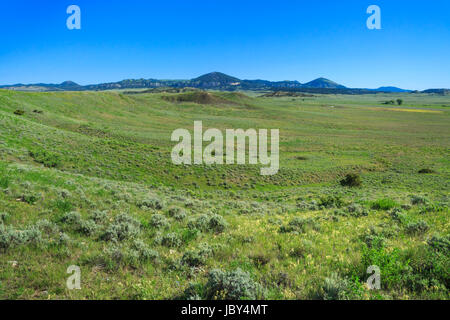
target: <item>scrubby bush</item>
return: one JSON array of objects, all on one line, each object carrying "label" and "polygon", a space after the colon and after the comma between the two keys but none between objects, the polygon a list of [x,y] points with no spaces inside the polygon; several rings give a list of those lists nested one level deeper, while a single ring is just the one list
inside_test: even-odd
[{"label": "scrubby bush", "polygon": [[224,218],[220,215],[216,214],[212,214],[214,215],[211,215],[209,220],[208,227],[213,231],[217,233],[221,233],[222,232],[227,228],[228,224]]},{"label": "scrubby bush", "polygon": [[186,251],[181,259],[181,263],[185,265],[187,265],[191,267],[197,267],[205,264],[207,259],[211,256],[213,252],[212,248],[208,245],[206,244],[202,244],[198,249],[189,251]]},{"label": "scrubby bush", "polygon": [[14,114],[17,115],[21,116],[25,114],[25,111],[20,109],[18,109],[14,111]]},{"label": "scrubby bush", "polygon": [[448,253],[438,250],[431,246],[422,246],[408,251],[408,259],[410,260],[409,271],[404,278],[404,286],[410,290],[416,292],[427,292],[428,296],[431,292],[437,299],[448,299],[448,289],[450,285],[450,258]]},{"label": "scrubby bush", "polygon": [[428,245],[433,249],[444,253],[448,255],[450,254],[450,235],[444,236],[437,235],[433,235],[432,238],[427,241]]},{"label": "scrubby bush", "polygon": [[347,205],[346,211],[352,216],[357,217],[368,216],[369,212],[368,210],[361,205],[359,204],[353,203],[348,206]]},{"label": "scrubby bush", "polygon": [[177,247],[181,246],[182,242],[182,241],[179,235],[175,233],[168,233],[155,239],[155,243],[161,245],[168,247]]},{"label": "scrubby bush", "polygon": [[106,222],[108,219],[108,212],[106,211],[94,210],[96,211],[91,212],[90,217],[91,220],[98,224],[102,224]]},{"label": "scrubby bush", "polygon": [[78,226],[77,226],[76,230],[81,233],[85,235],[90,236],[94,234],[98,231],[99,227],[98,226],[93,220],[82,220]]},{"label": "scrubby bush", "polygon": [[329,277],[325,278],[319,292],[316,293],[314,298],[325,300],[343,300],[346,298],[347,292],[349,288],[349,283],[347,279],[342,278],[336,273],[332,273]]},{"label": "scrubby bush", "polygon": [[9,178],[5,176],[1,176],[3,177],[0,177],[0,188],[3,189],[7,189],[9,186],[9,182],[10,184]]},{"label": "scrubby bush", "polygon": [[420,195],[412,195],[411,198],[411,203],[414,205],[425,204],[429,203],[429,201],[427,197]]},{"label": "scrubby bush", "polygon": [[297,202],[297,207],[299,210],[306,211],[316,211],[320,209],[319,206],[318,202],[314,200],[313,200],[309,202],[305,201],[302,201],[298,203]]},{"label": "scrubby bush", "polygon": [[29,228],[24,230],[17,230],[10,226],[6,226],[0,223],[0,249],[6,249],[13,248],[20,245],[30,244],[37,245],[41,244],[43,240],[42,237],[42,233],[35,225]]},{"label": "scrubby bush", "polygon": [[204,214],[192,219],[188,223],[188,227],[191,229],[197,229],[203,231],[210,231],[218,233],[222,232],[227,228],[228,224],[225,219],[221,216],[217,214]]},{"label": "scrubby bush", "polygon": [[310,227],[316,230],[318,230],[320,226],[319,226],[317,222],[312,218],[295,217],[286,225],[280,227],[280,232],[283,233],[296,233],[298,234],[306,232],[307,228]]},{"label": "scrubby bush", "polygon": [[169,226],[169,223],[167,219],[164,215],[159,214],[155,214],[150,218],[149,225],[155,228],[165,228]]},{"label": "scrubby bush", "polygon": [[73,206],[71,202],[67,200],[66,200],[59,199],[55,200],[53,204],[54,208],[61,212],[69,212],[72,210]]},{"label": "scrubby bush", "polygon": [[63,223],[65,223],[70,225],[77,226],[81,224],[82,220],[81,214],[79,212],[71,211],[73,212],[69,212],[63,215],[60,220]]},{"label": "scrubby bush", "polygon": [[227,272],[216,269],[211,270],[209,273],[207,282],[204,289],[206,299],[211,300],[231,300],[250,299],[252,300],[264,298],[264,293],[261,285],[252,280],[249,273],[245,272],[238,268],[236,270]]},{"label": "scrubby bush", "polygon": [[70,242],[70,238],[66,233],[62,232],[61,233],[60,231],[59,236],[57,241],[59,245],[66,245]]},{"label": "scrubby bush", "polygon": [[41,195],[37,193],[35,193],[29,192],[31,193],[26,193],[21,196],[21,199],[22,201],[31,205],[34,205],[41,197]]},{"label": "scrubby bush", "polygon": [[443,212],[448,207],[444,204],[436,203],[428,203],[423,206],[420,207],[419,212],[420,214],[424,214],[432,212]]},{"label": "scrubby bush", "polygon": [[150,209],[159,210],[163,209],[165,205],[163,201],[156,197],[151,197],[144,199],[139,202],[138,202],[137,206],[142,209]]},{"label": "scrubby bush", "polygon": [[395,220],[399,222],[405,221],[407,219],[407,215],[406,214],[402,209],[398,208],[393,208],[390,212],[389,210],[389,215]]},{"label": "scrubby bush", "polygon": [[30,151],[30,156],[37,162],[42,164],[46,167],[53,168],[58,166],[61,162],[61,158],[59,155],[49,151],[43,150],[33,150],[35,151]]},{"label": "scrubby bush", "polygon": [[362,237],[362,241],[366,244],[368,248],[380,248],[385,246],[385,237],[379,234],[369,233],[368,234],[364,234]]},{"label": "scrubby bush", "polygon": [[175,220],[179,220],[180,221],[185,219],[186,217],[186,213],[184,209],[179,207],[170,207],[168,211],[169,216],[173,217]]},{"label": "scrubby bush", "polygon": [[107,229],[103,235],[102,238],[107,241],[112,241],[116,242],[134,238],[141,233],[141,224],[135,219],[127,214],[123,213],[115,217],[114,221]]},{"label": "scrubby bush", "polygon": [[319,206],[326,208],[340,208],[344,205],[344,201],[342,199],[339,195],[330,195],[326,196],[320,197]]},{"label": "scrubby bush", "polygon": [[377,210],[389,210],[393,208],[398,206],[398,204],[393,200],[389,198],[382,198],[384,199],[379,199],[375,201],[372,202],[371,207],[372,209]]},{"label": "scrubby bush", "polygon": [[368,267],[374,265],[379,267],[383,272],[383,277],[382,286],[386,289],[391,289],[401,286],[404,275],[408,270],[409,261],[405,260],[400,257],[400,249],[387,250],[383,245],[379,244],[371,247],[363,246],[362,255],[362,261],[361,278],[364,276]]},{"label": "scrubby bush", "polygon": [[193,228],[186,228],[188,229],[184,229],[182,233],[182,238],[184,243],[188,243],[191,241],[196,239],[200,233],[201,231],[197,229]]},{"label": "scrubby bush", "polygon": [[0,212],[0,223],[2,223],[6,222],[9,217],[9,214],[5,212]]},{"label": "scrubby bush", "polygon": [[142,240],[138,239],[132,243],[132,247],[131,248],[137,252],[139,259],[139,260],[143,262],[152,260],[153,261],[159,258],[159,254],[157,251],[150,249]]},{"label": "scrubby bush", "polygon": [[424,169],[421,169],[417,172],[420,174],[430,174],[437,173],[434,170],[426,168],[422,168]]},{"label": "scrubby bush", "polygon": [[343,186],[354,187],[358,187],[362,185],[362,182],[359,174],[355,173],[348,173],[345,178],[340,181],[340,184]]},{"label": "scrubby bush", "polygon": [[409,222],[406,226],[406,232],[410,234],[422,234],[428,231],[429,230],[429,226],[428,225],[425,221],[421,220],[420,221],[414,222]]},{"label": "scrubby bush", "polygon": [[52,234],[59,233],[59,228],[55,223],[51,222],[46,219],[44,219],[37,222],[36,221],[35,227],[40,230],[46,234]]},{"label": "scrubby bush", "polygon": [[151,249],[141,240],[134,240],[130,245],[118,244],[116,243],[107,247],[104,252],[100,257],[103,262],[107,267],[109,269],[114,269],[120,265],[130,265],[136,267],[148,261],[156,261],[159,256],[158,252]]}]

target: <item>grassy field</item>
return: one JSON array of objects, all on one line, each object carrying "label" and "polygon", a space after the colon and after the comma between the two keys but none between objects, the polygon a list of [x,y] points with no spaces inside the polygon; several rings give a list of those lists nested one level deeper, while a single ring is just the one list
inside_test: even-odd
[{"label": "grassy field", "polygon": [[[448,212],[450,183],[450,96],[418,94],[334,95],[265,98],[254,92],[237,93],[210,92],[206,104],[194,93],[57,92],[53,93],[29,93],[0,90],[0,299],[389,299],[449,299],[450,241]],[[248,165],[178,166],[172,165],[170,153],[175,143],[170,141],[171,132],[178,128],[193,129],[194,120],[202,120],[204,128],[280,129],[280,171],[275,176],[260,176],[259,167]],[[81,290],[70,290],[66,288],[67,268],[72,265],[81,267]],[[377,265],[381,272],[381,290],[369,290],[367,267]],[[348,173],[360,176],[361,186],[343,186],[340,182]],[[383,102],[401,98],[403,105],[388,105]]]}]

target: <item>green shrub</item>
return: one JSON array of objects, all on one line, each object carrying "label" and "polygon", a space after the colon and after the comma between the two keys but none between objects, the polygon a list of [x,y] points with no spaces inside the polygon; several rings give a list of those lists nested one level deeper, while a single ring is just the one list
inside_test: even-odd
[{"label": "green shrub", "polygon": [[216,214],[214,214],[210,216],[210,217],[208,225],[209,229],[217,233],[221,233],[222,232],[227,228],[228,224],[224,218],[220,215]]},{"label": "green shrub", "polygon": [[302,201],[298,203],[297,202],[297,207],[299,210],[306,211],[316,211],[320,209],[319,206],[318,202],[314,200],[313,200],[309,202],[305,201]]},{"label": "green shrub", "polygon": [[7,176],[4,176],[0,177],[0,188],[5,189],[7,189],[9,186],[9,182],[10,184],[9,178]]},{"label": "green shrub", "polygon": [[85,235],[89,236],[93,235],[97,232],[99,228],[95,221],[91,220],[83,220],[77,227],[77,231]]},{"label": "green shrub", "polygon": [[229,300],[252,299],[250,300],[260,299],[264,297],[263,289],[259,284],[252,280],[249,273],[245,272],[238,268],[236,270],[227,272],[216,269],[211,270],[208,276],[208,280],[205,286],[205,298],[209,300]]},{"label": "green shrub", "polygon": [[30,156],[37,162],[42,164],[46,167],[53,168],[59,166],[61,162],[61,157],[57,154],[44,150],[37,150],[33,151],[30,151]]},{"label": "green shrub", "polygon": [[54,234],[59,233],[59,227],[55,223],[51,222],[46,219],[42,219],[44,220],[39,220],[35,225],[36,228],[48,235],[50,234]]},{"label": "green shrub", "polygon": [[228,224],[225,219],[221,216],[217,214],[203,214],[196,218],[192,219],[188,223],[188,227],[191,229],[197,229],[203,231],[209,231],[219,233],[223,232],[228,226]]},{"label": "green shrub", "polygon": [[198,249],[189,251],[186,251],[181,259],[181,263],[185,265],[187,265],[191,267],[198,267],[205,264],[207,259],[212,255],[213,251],[210,246],[206,245],[208,244],[202,244]]},{"label": "green shrub", "polygon": [[450,254],[450,235],[444,236],[437,235],[433,235],[432,238],[427,241],[428,245],[433,249],[437,251],[442,252],[448,255]]},{"label": "green shrub", "polygon": [[414,205],[422,204],[426,204],[430,202],[429,201],[427,197],[419,195],[412,195],[411,198],[411,203]]},{"label": "green shrub", "polygon": [[430,174],[437,173],[434,170],[426,168],[422,169],[421,169],[417,172],[420,174]]},{"label": "green shrub", "polygon": [[383,245],[377,245],[371,247],[363,246],[362,255],[362,272],[361,277],[364,277],[368,267],[374,265],[379,267],[382,272],[382,278],[381,285],[386,289],[391,289],[401,287],[402,282],[404,275],[408,270],[409,260],[405,261],[401,259],[399,250],[395,249],[388,251]]},{"label": "green shrub", "polygon": [[169,223],[167,219],[164,215],[158,214],[154,214],[150,219],[150,223],[149,221],[150,226],[154,227],[155,228],[165,228],[169,226]]},{"label": "green shrub", "polygon": [[69,212],[63,215],[60,220],[63,223],[68,224],[74,226],[78,226],[81,224],[82,220],[81,214],[79,212],[71,211],[73,212]]},{"label": "green shrub", "polygon": [[421,220],[416,222],[411,222],[406,225],[406,232],[410,234],[421,234],[425,233],[429,230],[429,226],[428,225],[425,221]]},{"label": "green shrub", "polygon": [[139,202],[138,202],[137,206],[142,209],[151,209],[160,210],[164,208],[165,206],[164,202],[158,198],[154,197],[150,197],[145,199],[144,199]]},{"label": "green shrub", "polygon": [[138,239],[132,243],[132,250],[135,250],[137,253],[138,258],[139,256],[139,261],[143,262],[150,261],[154,261],[158,259],[160,254],[156,251],[149,248],[142,240]]},{"label": "green shrub", "polygon": [[355,173],[349,173],[351,174],[347,174],[345,178],[340,181],[340,184],[343,186],[354,187],[358,187],[362,185],[362,182],[359,174]]},{"label": "green shrub", "polygon": [[0,212],[0,221],[1,223],[5,223],[8,219],[9,218],[9,214],[5,212]]},{"label": "green shrub", "polygon": [[72,210],[73,206],[71,202],[67,200],[66,200],[56,199],[53,204],[54,208],[61,212],[69,212]]},{"label": "green shrub", "polygon": [[175,233],[169,233],[167,234],[166,234],[161,237],[157,237],[155,240],[156,243],[167,247],[177,247],[181,246],[182,242],[182,241],[179,235]]},{"label": "green shrub", "polygon": [[409,251],[410,269],[404,278],[405,286],[410,290],[416,292],[427,292],[427,295],[432,292],[438,295],[439,299],[448,299],[448,289],[450,285],[450,258],[448,254],[434,248],[429,246],[421,246],[421,247],[413,249]]},{"label": "green shrub", "polygon": [[372,202],[371,207],[372,209],[377,210],[389,210],[395,207],[399,206],[395,201],[389,198],[383,198],[385,199],[380,199]]},{"label": "green shrub", "polygon": [[23,230],[17,230],[10,226],[6,226],[0,223],[0,249],[7,249],[22,245],[29,244],[37,245],[41,244],[43,240],[41,231],[37,227],[33,226],[27,229]]},{"label": "green shrub", "polygon": [[344,205],[344,201],[342,199],[339,195],[327,195],[329,196],[324,196],[320,198],[319,205],[325,208],[340,208]]},{"label": "green shrub", "polygon": [[141,224],[135,219],[127,214],[123,213],[115,217],[114,221],[107,229],[101,238],[107,241],[112,241],[116,242],[125,240],[132,239],[139,235],[141,231]]},{"label": "green shrub", "polygon": [[362,236],[362,241],[366,244],[368,248],[382,248],[385,246],[385,242],[386,238],[381,235],[372,233],[370,233]]},{"label": "green shrub", "polygon": [[349,282],[345,279],[341,278],[337,273],[332,273],[329,277],[325,278],[319,292],[317,292],[313,297],[317,299],[328,300],[343,300],[346,298],[347,292],[349,288]]},{"label": "green shrub", "polygon": [[407,216],[405,212],[402,209],[398,208],[393,208],[389,213],[390,216],[395,220],[399,222],[402,222],[407,220]]},{"label": "green shrub", "polygon": [[41,195],[36,193],[27,193],[22,195],[21,198],[22,201],[31,205],[34,205],[41,197]]},{"label": "green shrub", "polygon": [[185,210],[179,207],[170,207],[168,211],[169,216],[173,217],[175,220],[179,220],[180,221],[185,219],[186,218],[186,214]]},{"label": "green shrub", "polygon": [[319,229],[319,226],[316,221],[312,218],[295,217],[286,225],[280,227],[280,232],[283,233],[296,233],[298,234],[306,232],[307,228],[310,227],[317,230]]},{"label": "green shrub", "polygon": [[20,109],[18,109],[14,111],[14,114],[17,115],[21,116],[25,114],[25,111]]},{"label": "green shrub", "polygon": [[102,224],[106,222],[108,219],[108,212],[106,211],[94,210],[90,215],[90,219],[96,223],[98,224]]},{"label": "green shrub", "polygon": [[361,205],[360,204],[352,203],[346,209],[346,210],[351,216],[356,217],[368,216],[369,212],[368,210]]},{"label": "green shrub", "polygon": [[425,205],[420,207],[419,212],[420,214],[424,214],[432,212],[442,212],[447,208],[446,205],[441,204],[437,203],[428,203]]},{"label": "green shrub", "polygon": [[188,243],[193,240],[197,238],[200,232],[199,230],[194,228],[195,229],[188,229],[190,228],[183,230],[182,234],[182,238],[184,243]]}]

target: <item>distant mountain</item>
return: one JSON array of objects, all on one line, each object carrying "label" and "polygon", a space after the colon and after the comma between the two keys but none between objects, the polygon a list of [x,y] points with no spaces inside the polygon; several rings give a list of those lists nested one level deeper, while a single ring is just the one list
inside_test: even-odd
[{"label": "distant mountain", "polygon": [[74,82],[70,81],[66,81],[59,84],[46,84],[42,83],[34,84],[16,84],[8,86],[0,86],[2,88],[13,90],[24,91],[79,91],[84,89],[83,87]]},{"label": "distant mountain", "polygon": [[[173,88],[177,89],[186,88],[209,89],[232,91],[237,90],[276,91],[283,91],[331,94],[367,94],[379,92],[389,92],[394,93],[411,92],[411,91],[389,86],[383,87],[376,89],[367,89],[349,88],[325,78],[319,78],[304,84],[297,81],[271,81],[258,79],[256,80],[241,80],[235,77],[219,72],[212,72],[190,80],[169,80],[147,79],[129,79],[116,82],[105,83],[82,86],[72,81],[66,81],[60,84],[20,84],[0,86],[0,89],[4,89],[26,91],[82,91],[87,90],[94,91],[128,89],[144,89]],[[445,94],[450,94],[450,89],[430,89],[422,92],[426,93]]]},{"label": "distant mountain", "polygon": [[450,89],[430,89],[422,91],[422,93],[426,93],[442,95],[450,95]]},{"label": "distant mountain", "polygon": [[374,91],[381,92],[398,93],[407,92],[411,92],[411,90],[407,90],[396,87],[390,86],[384,86],[386,87],[381,87],[377,89],[374,89]]},{"label": "distant mountain", "polygon": [[241,80],[237,78],[218,72],[213,72],[201,76],[197,78],[190,80],[190,86],[198,88],[225,88],[230,86],[235,87],[241,85]]},{"label": "distant mountain", "polygon": [[240,82],[241,80],[235,77],[230,76],[220,72],[212,72],[207,74],[206,74],[199,77],[191,80],[191,81],[196,82],[212,83],[216,82],[225,83],[231,83]]},{"label": "distant mountain", "polygon": [[60,89],[68,91],[75,91],[82,90],[83,87],[76,83],[72,81],[64,81],[66,82],[62,82],[60,85],[56,86]]},{"label": "distant mountain", "polygon": [[326,88],[341,89],[345,89],[346,87],[330,80],[325,78],[319,78],[307,83],[306,83],[301,86],[304,88]]}]

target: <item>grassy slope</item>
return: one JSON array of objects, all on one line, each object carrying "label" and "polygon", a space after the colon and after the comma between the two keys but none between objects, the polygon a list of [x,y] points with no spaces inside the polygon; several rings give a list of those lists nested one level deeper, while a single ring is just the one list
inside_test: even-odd
[{"label": "grassy slope", "polygon": [[[0,210],[10,214],[5,223],[22,230],[44,219],[54,222],[72,239],[66,245],[55,244],[54,237],[39,246],[28,245],[0,250],[0,298],[172,298],[180,294],[190,282],[204,283],[208,271],[213,268],[232,270],[238,267],[248,272],[267,289],[267,298],[311,298],[324,293],[320,283],[335,272],[343,278],[356,274],[361,277],[363,243],[361,239],[373,227],[385,235],[387,254],[397,247],[402,253],[399,264],[423,253],[426,240],[436,233],[448,236],[449,146],[449,97],[418,95],[323,96],[311,98],[253,98],[227,93],[214,93],[234,104],[202,105],[194,103],[171,103],[158,94],[125,95],[118,92],[99,92],[27,93],[0,91],[0,190]],[[175,128],[192,128],[194,120],[203,120],[204,127],[227,128],[280,128],[280,173],[272,177],[260,177],[258,168],[249,166],[183,167],[172,166],[170,134]],[[79,211],[85,220],[95,209],[107,211],[110,218],[127,211],[142,223],[141,239],[160,254],[156,261],[111,261],[108,251],[114,245],[98,238],[110,222],[98,226],[98,232],[87,236],[60,222],[60,218],[68,211]],[[167,208],[175,205],[186,209],[188,220],[206,212],[214,212],[223,216],[230,226],[222,233],[191,232],[186,221],[178,221],[169,217]],[[408,298],[449,297],[447,288],[429,284],[420,290],[401,281],[385,287],[380,294],[361,289],[358,297]],[[430,204],[406,209],[407,220],[398,223],[383,210],[370,210],[371,202],[381,198],[390,198],[399,204],[409,204],[411,195],[425,195]],[[194,269],[181,265],[179,261],[185,252],[196,248],[205,243],[215,249],[200,268]],[[281,226],[297,216],[313,218],[317,225],[297,234],[279,232]],[[83,289],[78,291],[65,290],[66,268],[72,264],[80,265],[83,273]],[[339,196],[346,203],[340,208],[302,208],[301,202],[319,201],[325,196]],[[350,189],[341,187],[338,182],[347,172],[361,172],[363,188]],[[44,168],[29,152],[43,151],[59,159],[56,168]],[[176,233],[184,240],[180,247],[169,248],[154,241],[168,233]],[[162,210],[144,210],[138,203],[149,197],[156,197],[167,203]],[[166,229],[153,227],[148,223],[156,211],[166,216],[171,224]],[[406,233],[408,223],[421,220],[429,224],[429,230],[420,234]],[[354,202],[369,211],[369,215],[361,217],[347,216],[345,207]],[[403,106],[387,106],[380,103],[399,97],[405,101]],[[416,172],[423,168],[433,169],[436,173],[422,176]],[[25,116],[13,115],[16,109],[25,110]],[[126,252],[130,246],[128,242],[120,249]],[[18,261],[15,268],[8,261]]]}]

